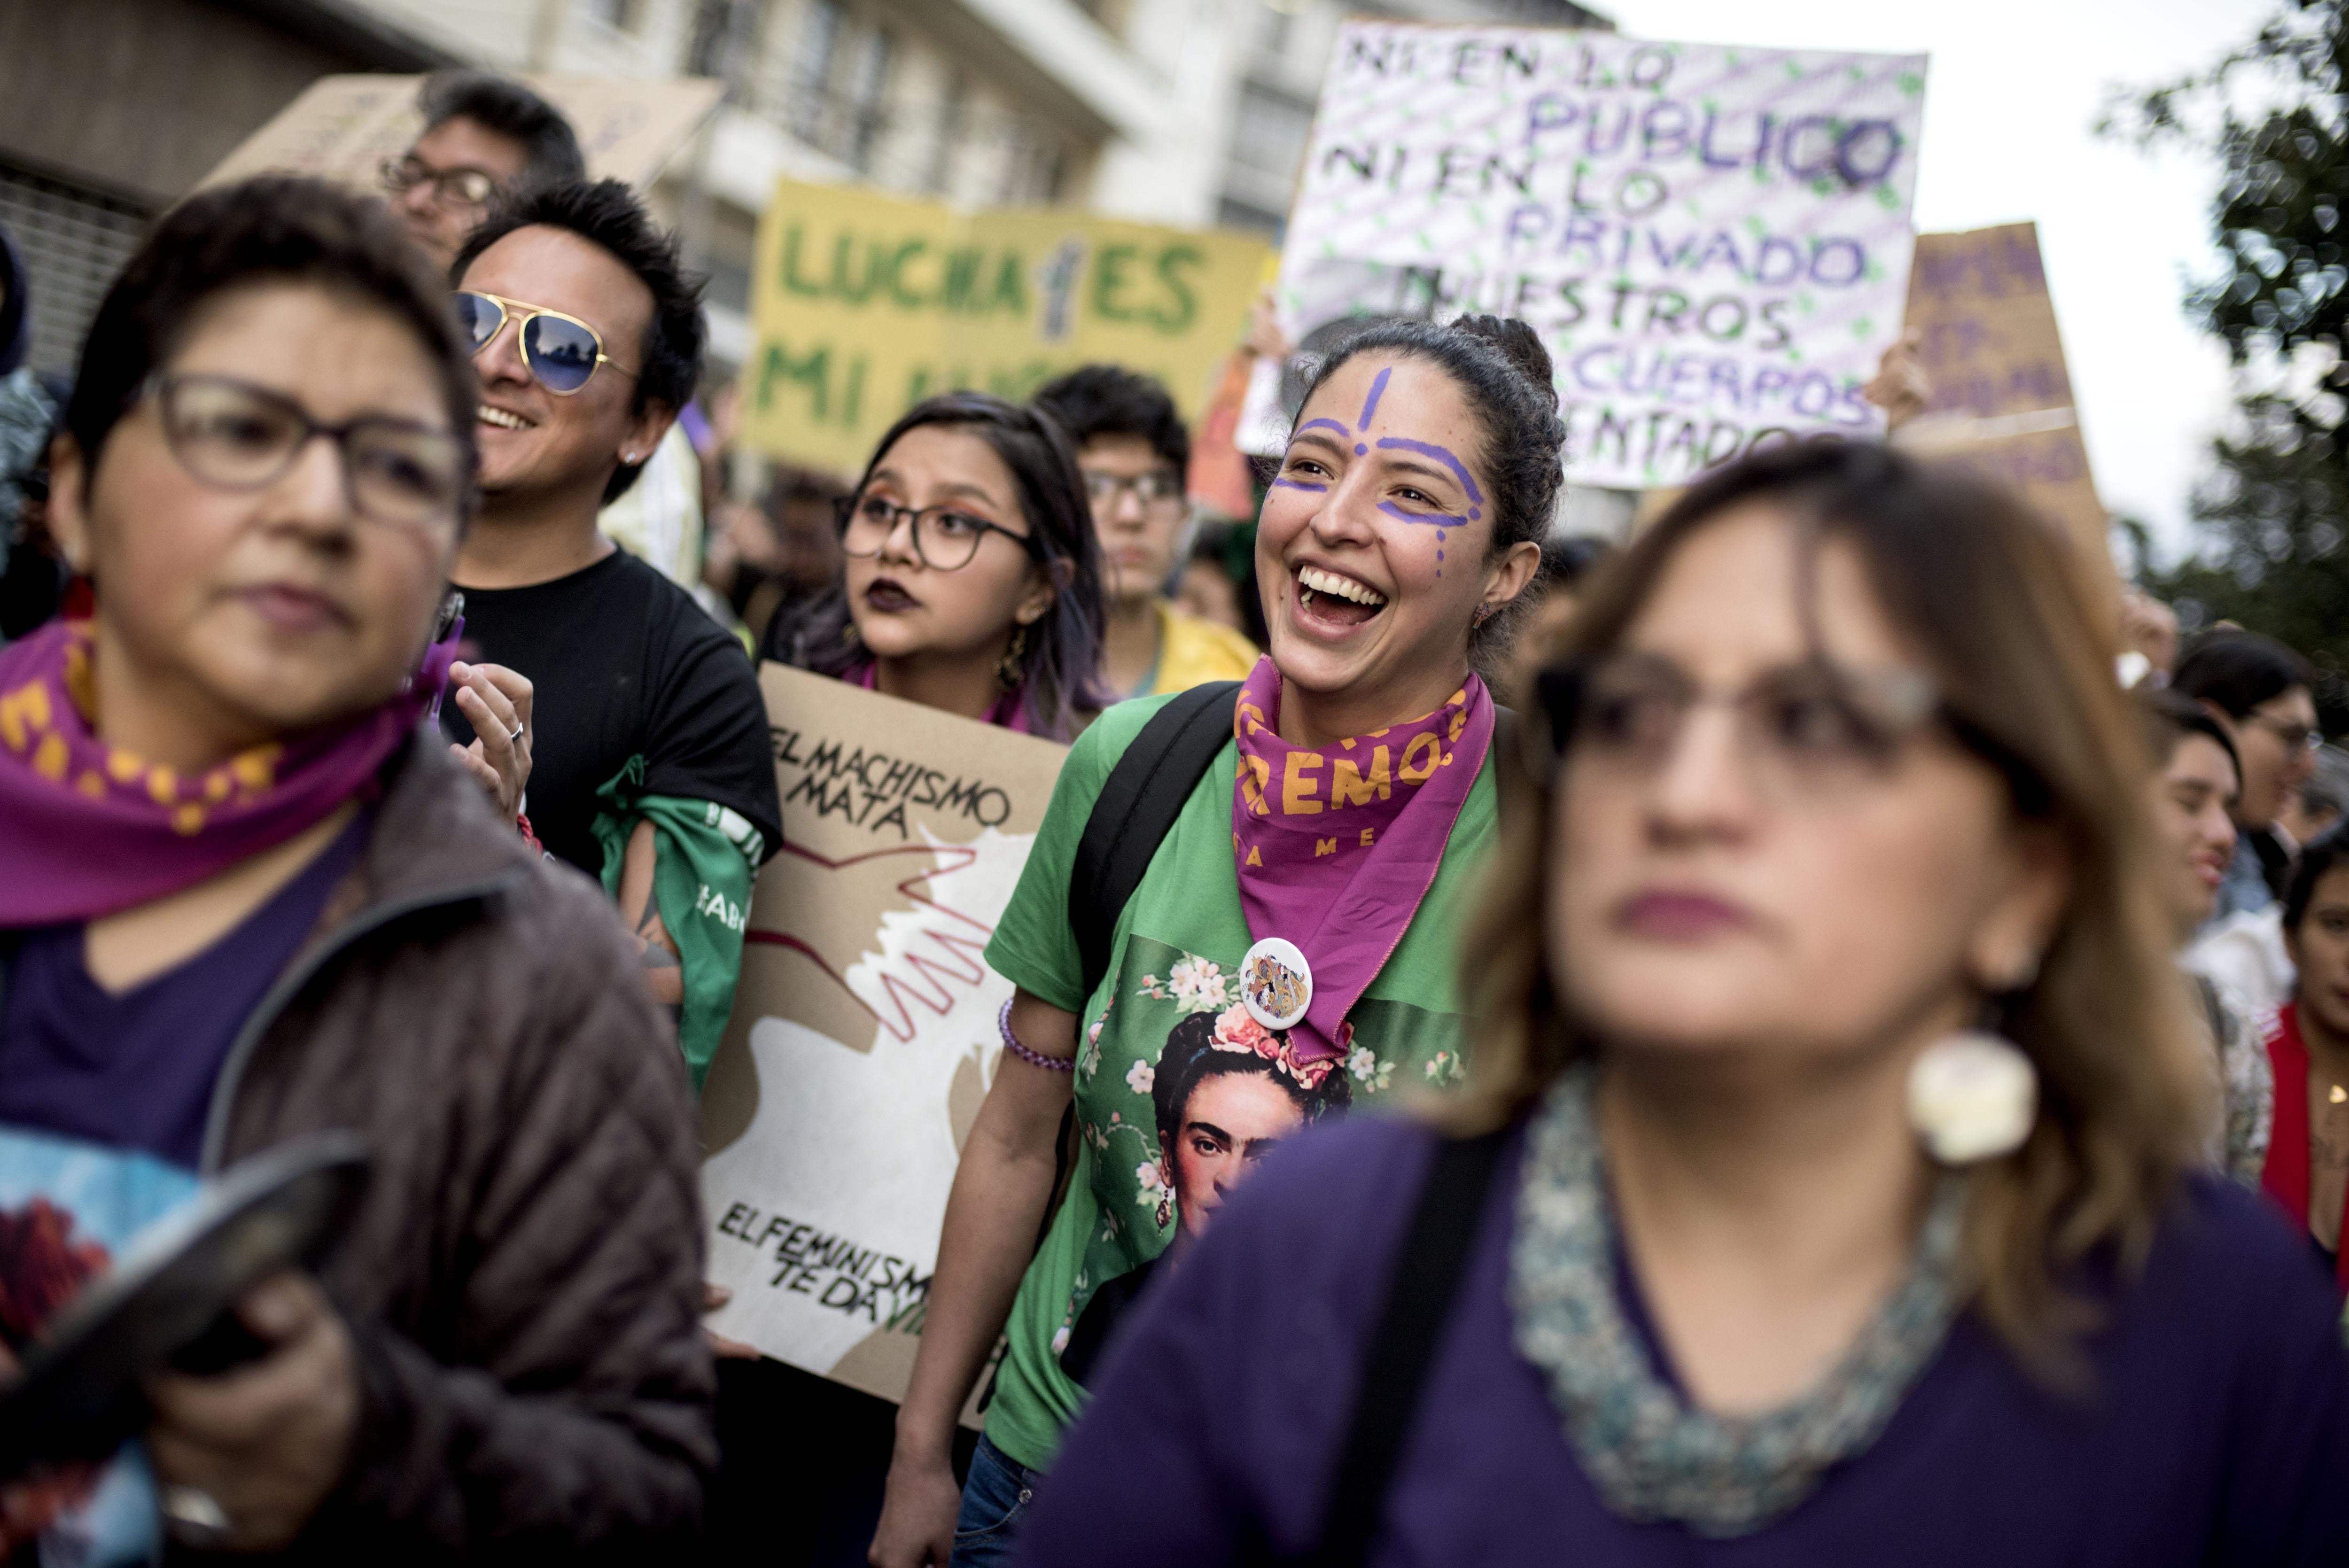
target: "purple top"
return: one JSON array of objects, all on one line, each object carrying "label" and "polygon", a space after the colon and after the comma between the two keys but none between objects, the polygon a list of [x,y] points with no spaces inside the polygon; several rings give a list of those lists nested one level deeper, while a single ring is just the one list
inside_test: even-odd
[{"label": "purple top", "polygon": [[[1905,1568],[2349,1563],[2349,1364],[2331,1295],[2299,1243],[2253,1194],[2197,1177],[2163,1228],[2140,1284],[2112,1302],[2106,1327],[2088,1342],[2098,1398],[2070,1407],[2025,1380],[1986,1329],[1963,1316],[1878,1441],[1777,1523],[1739,1540],[1705,1540],[1673,1523],[1631,1523],[1606,1511],[1571,1455],[1539,1372],[1516,1353],[1504,1292],[1521,1135],[1505,1156],[1418,1415],[1402,1452],[1372,1563],[1578,1564],[1812,1568],[1820,1563],[1898,1561]],[[1237,1193],[1202,1244],[1140,1308],[1109,1357],[1098,1397],[1067,1439],[1019,1536],[1020,1564],[1229,1563],[1265,1540],[1292,1557],[1315,1540],[1365,1345],[1433,1146],[1430,1131],[1398,1119],[1361,1116],[1304,1133]],[[1624,1270],[1626,1306],[1657,1366],[1666,1366]]]},{"label": "purple top", "polygon": [[119,993],[106,991],[87,972],[81,923],[26,930],[0,972],[0,1123],[148,1153],[191,1170],[198,1166],[212,1088],[238,1031],[315,927],[333,883],[358,860],[372,817],[364,810],[322,851],[239,924],[183,963]]}]

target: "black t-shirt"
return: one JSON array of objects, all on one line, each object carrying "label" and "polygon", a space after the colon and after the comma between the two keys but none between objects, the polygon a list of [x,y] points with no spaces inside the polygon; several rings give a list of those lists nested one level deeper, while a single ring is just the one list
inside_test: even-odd
[{"label": "black t-shirt", "polygon": [[[605,559],[564,578],[517,589],[463,589],[467,656],[512,668],[533,682],[533,749],[525,805],[532,827],[549,852],[598,876],[603,854],[592,830],[599,789],[638,754],[646,759],[645,793],[715,802],[739,812],[760,830],[770,856],[780,847],[781,830],[767,718],[752,666],[740,644],[709,617],[688,593],[636,557],[617,550]],[[474,731],[451,700],[440,707],[440,725],[453,741],[470,743]]]}]

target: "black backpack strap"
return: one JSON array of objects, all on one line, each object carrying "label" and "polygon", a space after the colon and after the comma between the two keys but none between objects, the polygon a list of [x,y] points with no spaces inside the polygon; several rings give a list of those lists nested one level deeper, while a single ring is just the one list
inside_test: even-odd
[{"label": "black backpack strap", "polygon": [[1089,999],[1107,973],[1117,920],[1144,876],[1150,861],[1210,764],[1230,737],[1240,683],[1230,681],[1206,684],[1179,694],[1151,717],[1113,766],[1089,816],[1075,854],[1069,893],[1069,915],[1083,965],[1082,995]]},{"label": "black backpack strap", "polygon": [[1361,1381],[1325,1505],[1316,1568],[1361,1568],[1381,1527],[1391,1481],[1423,1394],[1427,1374],[1457,1295],[1494,1175],[1511,1129],[1506,1128],[1467,1140],[1444,1139],[1439,1145],[1395,1260],[1383,1305],[1363,1358]]}]

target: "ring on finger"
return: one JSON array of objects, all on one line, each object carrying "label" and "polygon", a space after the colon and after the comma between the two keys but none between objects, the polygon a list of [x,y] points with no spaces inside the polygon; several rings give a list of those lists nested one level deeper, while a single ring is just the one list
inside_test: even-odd
[{"label": "ring on finger", "polygon": [[524,734],[525,727],[522,724],[518,723],[512,731],[509,732],[508,738],[511,743],[519,743]]}]

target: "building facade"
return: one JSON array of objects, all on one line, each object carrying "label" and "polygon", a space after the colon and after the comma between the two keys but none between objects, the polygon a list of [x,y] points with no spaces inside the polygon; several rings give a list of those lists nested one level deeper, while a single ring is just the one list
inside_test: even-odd
[{"label": "building facade", "polygon": [[[0,0],[0,220],[19,238],[36,274],[38,366],[64,370],[102,291],[144,224],[319,75],[354,71],[406,72],[460,63],[511,71],[711,76],[726,82],[726,107],[653,192],[697,263],[709,271],[714,355],[738,364],[750,349],[749,283],[756,222],[779,175],[859,183],[972,206],[1064,201],[1140,221],[1278,230],[1309,135],[1319,78],[1348,0],[76,0],[65,5]],[[1606,25],[1569,0],[1392,0],[1383,8],[1429,19]]]}]

